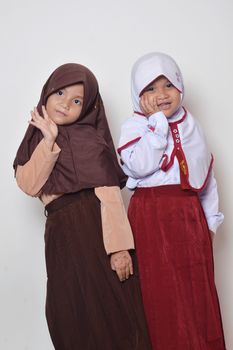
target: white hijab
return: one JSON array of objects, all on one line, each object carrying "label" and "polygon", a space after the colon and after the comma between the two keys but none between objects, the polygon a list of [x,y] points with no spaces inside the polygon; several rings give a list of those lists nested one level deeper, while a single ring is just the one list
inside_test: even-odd
[{"label": "white hijab", "polygon": [[182,75],[180,70],[173,58],[166,54],[157,52],[153,52],[143,56],[136,61],[132,69],[131,78],[131,92],[133,104],[134,111],[141,112],[139,104],[140,96],[141,92],[156,79],[160,76],[164,76],[180,91],[181,95],[181,103],[184,95],[184,88]]}]

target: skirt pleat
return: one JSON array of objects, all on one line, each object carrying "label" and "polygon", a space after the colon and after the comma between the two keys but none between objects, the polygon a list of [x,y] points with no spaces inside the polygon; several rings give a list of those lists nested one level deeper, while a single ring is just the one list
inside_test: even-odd
[{"label": "skirt pleat", "polygon": [[150,188],[138,188],[132,197],[129,208],[129,217],[135,238],[144,307],[151,339],[154,350],[224,350],[225,348],[219,304],[214,281],[213,253],[211,239],[206,220],[197,194],[192,191],[182,190],[177,184]]},{"label": "skirt pleat", "polygon": [[46,222],[45,241],[45,249],[47,273],[48,278],[47,283],[46,315],[51,338],[56,350],[130,350],[134,349],[147,350],[151,349],[141,298],[136,262],[134,261],[135,274],[124,282],[120,282],[115,272],[111,270],[109,258],[104,248],[101,224],[100,203],[92,190],[86,190],[73,195],[64,195],[45,207],[49,214]]}]

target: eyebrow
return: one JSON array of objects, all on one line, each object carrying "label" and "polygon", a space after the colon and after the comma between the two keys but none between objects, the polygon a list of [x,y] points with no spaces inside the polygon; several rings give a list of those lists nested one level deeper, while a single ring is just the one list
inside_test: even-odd
[{"label": "eyebrow", "polygon": [[[79,95],[75,95],[75,97],[73,97],[73,99],[78,98],[82,99],[83,101],[84,97],[84,93],[83,96]],[[67,92],[67,87],[62,88],[64,89],[59,89],[62,90],[66,90]]]},{"label": "eyebrow", "polygon": [[83,96],[79,95],[74,95],[70,98],[73,100],[74,99],[79,99],[84,100],[84,94]]}]

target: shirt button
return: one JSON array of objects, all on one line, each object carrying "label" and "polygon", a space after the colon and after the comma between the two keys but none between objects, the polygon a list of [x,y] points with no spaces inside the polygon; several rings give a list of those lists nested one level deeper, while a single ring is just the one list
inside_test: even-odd
[{"label": "shirt button", "polygon": [[180,140],[178,139],[176,139],[176,143],[180,143]]},{"label": "shirt button", "polygon": [[177,137],[175,138],[179,138],[180,137],[179,134],[174,135]]},{"label": "shirt button", "polygon": [[177,129],[173,129],[173,133],[177,133]]}]

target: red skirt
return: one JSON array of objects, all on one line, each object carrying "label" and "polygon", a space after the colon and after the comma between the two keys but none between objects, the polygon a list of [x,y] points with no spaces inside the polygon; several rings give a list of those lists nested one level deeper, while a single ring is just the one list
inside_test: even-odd
[{"label": "red skirt", "polygon": [[168,185],[150,188],[137,188],[131,199],[129,209],[129,217],[135,239],[144,306],[150,334],[154,350],[224,350],[225,346],[219,305],[214,280],[213,255],[211,239],[204,213],[197,194],[188,190],[181,190],[180,185]]}]

